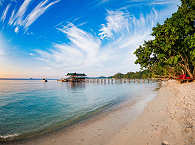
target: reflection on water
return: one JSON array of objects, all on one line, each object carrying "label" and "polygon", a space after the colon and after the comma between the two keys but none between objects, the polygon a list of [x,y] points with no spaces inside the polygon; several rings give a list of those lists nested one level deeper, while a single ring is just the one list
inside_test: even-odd
[{"label": "reflection on water", "polygon": [[85,82],[66,82],[68,87],[72,89],[76,89],[79,88],[77,89],[81,88],[85,88]]},{"label": "reflection on water", "polygon": [[39,81],[30,80],[6,81],[1,80],[0,83],[0,138],[5,137],[8,135],[21,135],[40,132],[44,132],[51,131],[53,128],[65,126],[72,123],[85,118],[85,116],[90,116],[91,113],[97,112],[120,102],[128,99],[135,98],[141,96],[149,96],[153,94],[153,90],[157,87],[156,83],[143,84],[135,83],[105,83],[104,81],[97,83],[65,83],[54,81],[50,81],[46,83]]}]

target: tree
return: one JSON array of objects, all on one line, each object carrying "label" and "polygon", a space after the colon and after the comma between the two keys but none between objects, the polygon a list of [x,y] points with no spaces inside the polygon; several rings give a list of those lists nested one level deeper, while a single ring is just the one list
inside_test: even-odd
[{"label": "tree", "polygon": [[119,79],[123,78],[124,75],[122,73],[118,73],[114,75],[113,78]]},{"label": "tree", "polygon": [[148,69],[160,75],[169,75],[174,76],[180,73],[187,73],[191,78],[195,78],[195,21],[195,5],[193,0],[182,0],[182,5],[179,7],[177,12],[173,14],[171,18],[169,18],[165,21],[163,25],[157,24],[153,29],[152,37],[153,35],[155,39],[146,42],[141,46],[134,52],[137,57],[136,64],[140,64],[142,69]]},{"label": "tree", "polygon": [[113,76],[113,78],[120,79],[124,78],[127,79],[145,79],[153,77],[152,76],[151,72],[148,70],[143,70],[145,71],[133,72],[129,72],[125,74],[118,73]]}]

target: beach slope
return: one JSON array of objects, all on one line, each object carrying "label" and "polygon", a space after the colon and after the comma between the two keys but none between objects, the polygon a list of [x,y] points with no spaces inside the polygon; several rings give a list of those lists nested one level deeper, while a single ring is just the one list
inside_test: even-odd
[{"label": "beach slope", "polygon": [[166,82],[163,82],[157,97],[149,103],[142,114],[132,123],[126,125],[111,141],[109,145],[160,145],[164,143],[171,145],[195,145],[195,86],[195,82],[191,83],[181,84],[175,81],[170,81]]}]

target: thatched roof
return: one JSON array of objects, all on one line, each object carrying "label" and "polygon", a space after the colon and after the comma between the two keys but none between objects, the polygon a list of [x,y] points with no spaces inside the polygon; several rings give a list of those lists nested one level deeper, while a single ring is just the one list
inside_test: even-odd
[{"label": "thatched roof", "polygon": [[74,72],[76,73],[67,73],[67,76],[87,76],[87,75],[83,73],[81,74],[82,73],[78,73]]}]

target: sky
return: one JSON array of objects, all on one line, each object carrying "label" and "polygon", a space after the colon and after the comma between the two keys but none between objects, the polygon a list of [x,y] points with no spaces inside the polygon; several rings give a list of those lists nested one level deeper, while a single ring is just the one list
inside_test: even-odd
[{"label": "sky", "polygon": [[172,13],[176,12],[180,4],[180,0],[0,0],[0,78],[38,78],[42,77],[53,78],[58,78],[63,77],[65,73],[72,72],[76,72],[85,73],[89,76],[109,76],[119,72],[124,73],[131,71],[139,71],[139,65],[134,64],[136,57],[133,53],[144,41],[154,39],[151,35],[153,27],[158,23],[162,24],[166,18],[170,17]]}]

